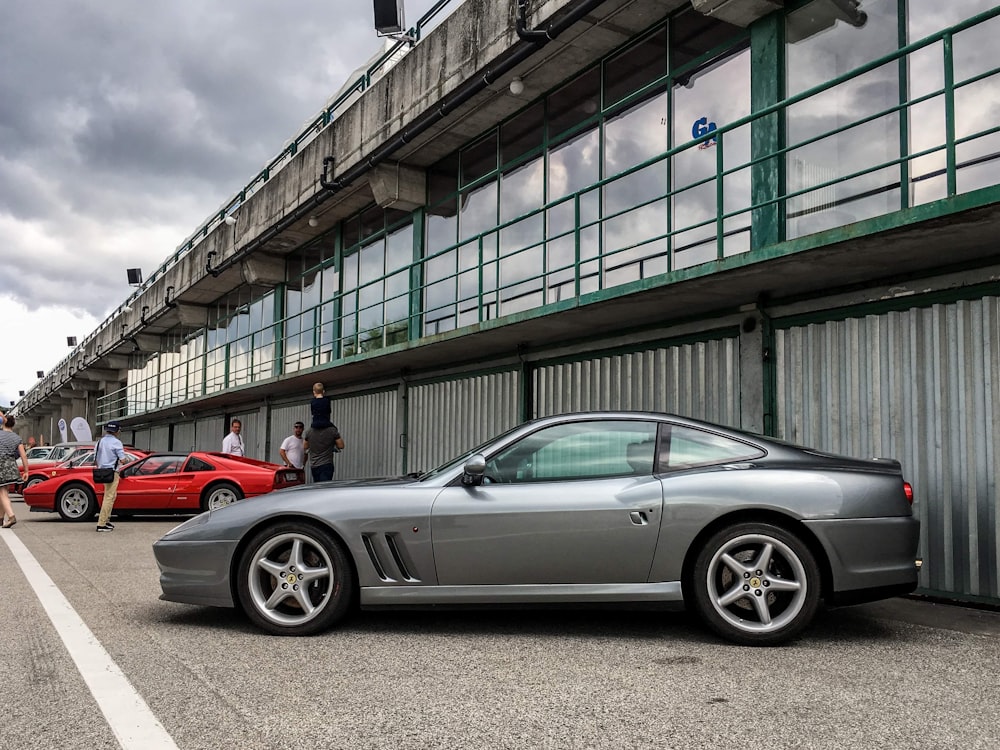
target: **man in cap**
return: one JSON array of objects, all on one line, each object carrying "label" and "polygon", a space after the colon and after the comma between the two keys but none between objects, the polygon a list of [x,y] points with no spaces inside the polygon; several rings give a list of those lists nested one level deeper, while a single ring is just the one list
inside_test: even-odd
[{"label": "man in cap", "polygon": [[99,440],[95,449],[95,467],[113,470],[113,480],[109,483],[104,483],[103,501],[96,530],[97,532],[114,531],[114,525],[109,522],[116,496],[120,477],[117,468],[119,461],[125,460],[125,455],[123,445],[117,436],[121,428],[120,423],[116,421],[109,421],[105,427],[105,435]]}]

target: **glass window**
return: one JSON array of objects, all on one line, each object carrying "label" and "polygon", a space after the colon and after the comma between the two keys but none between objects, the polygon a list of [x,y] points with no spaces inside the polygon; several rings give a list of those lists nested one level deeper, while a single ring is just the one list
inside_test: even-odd
[{"label": "glass window", "polygon": [[670,19],[669,26],[670,52],[670,70],[674,71],[685,66],[743,33],[741,29],[688,8]]},{"label": "glass window", "polygon": [[486,474],[489,482],[510,483],[586,479],[603,477],[652,475],[654,464],[657,424],[652,422],[630,421],[605,421],[595,420],[556,425],[540,429],[488,459]]},{"label": "glass window", "polygon": [[501,162],[505,165],[518,158],[541,148],[544,130],[544,107],[542,102],[537,102],[501,125],[500,136]]},{"label": "glass window", "polygon": [[[718,136],[703,140],[676,154],[671,161],[673,192],[672,226],[673,268],[684,268],[715,259],[719,256],[717,219],[719,212],[743,212],[725,221],[723,252],[728,255],[749,250],[750,202],[749,168],[738,169],[750,160],[750,129],[748,125]],[[675,81],[673,92],[673,130],[674,146],[682,145],[750,114],[750,54],[747,48],[715,60]],[[723,170],[733,172],[722,181],[723,205],[718,205],[719,144],[721,138],[724,157]]]},{"label": "glass window", "polygon": [[667,48],[666,27],[663,27],[606,61],[604,65],[604,106],[608,107],[665,76],[667,71]]},{"label": "glass window", "polygon": [[[888,213],[900,208],[899,166],[881,166],[899,157],[899,117],[895,111],[850,128],[851,124],[892,108],[899,102],[899,66],[894,61],[789,107],[786,113],[787,153],[787,191],[793,195],[787,202],[787,235],[789,239]],[[833,79],[865,63],[898,49],[897,0],[865,0],[863,18],[856,13],[834,12],[828,0],[814,0],[786,17],[787,94],[793,95]],[[843,127],[847,129],[833,135],[824,134]],[[844,180],[859,171],[864,174]]]},{"label": "glass window", "polygon": [[763,456],[763,452],[755,446],[713,433],[678,425],[671,425],[669,429],[668,446],[661,459],[667,469],[675,470],[707,465],[751,460]]},{"label": "glass window", "polygon": [[548,96],[548,130],[550,137],[555,137],[595,116],[600,108],[600,70],[597,66],[583,73]]},{"label": "glass window", "polygon": [[466,186],[488,175],[496,170],[498,157],[497,146],[497,133],[495,131],[463,150],[461,154],[461,185]]}]

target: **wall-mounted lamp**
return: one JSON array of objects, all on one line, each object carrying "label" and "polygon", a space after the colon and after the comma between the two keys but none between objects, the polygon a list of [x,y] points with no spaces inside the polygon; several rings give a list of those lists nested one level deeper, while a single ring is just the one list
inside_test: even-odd
[{"label": "wall-mounted lamp", "polygon": [[167,287],[164,300],[164,305],[169,308],[177,308],[177,302],[171,299],[174,289],[173,285]]},{"label": "wall-mounted lamp", "polygon": [[317,217],[315,216],[310,216],[308,220],[308,225],[311,227],[316,227],[319,225],[319,221]]},{"label": "wall-mounted lamp", "polygon": [[523,82],[520,77],[514,77],[510,82],[509,86],[509,90],[512,95],[517,96],[521,95],[524,91],[525,87]]},{"label": "wall-mounted lamp", "polygon": [[140,268],[132,268],[126,269],[128,281],[128,284],[132,286],[140,286],[142,283],[142,272]]},{"label": "wall-mounted lamp", "polygon": [[226,225],[230,226],[234,226],[237,221],[236,217],[228,213],[223,220]]},{"label": "wall-mounted lamp", "polygon": [[25,396],[25,392],[24,390],[20,390],[18,395],[20,396],[18,397],[23,397]]},{"label": "wall-mounted lamp", "polygon": [[36,372],[36,374],[37,378],[42,379],[44,376],[44,372],[40,370]]},{"label": "wall-mounted lamp", "polygon": [[77,338],[72,336],[68,337],[67,338],[67,346],[72,347],[76,347],[77,345]]}]

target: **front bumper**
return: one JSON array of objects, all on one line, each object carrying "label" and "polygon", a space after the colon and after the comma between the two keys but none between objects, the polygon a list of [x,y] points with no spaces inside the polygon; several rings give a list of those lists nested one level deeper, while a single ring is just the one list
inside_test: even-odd
[{"label": "front bumper", "polygon": [[154,543],[153,552],[160,571],[161,599],[174,602],[211,606],[234,607],[230,577],[231,561],[237,542],[223,541],[175,541],[165,538]]}]

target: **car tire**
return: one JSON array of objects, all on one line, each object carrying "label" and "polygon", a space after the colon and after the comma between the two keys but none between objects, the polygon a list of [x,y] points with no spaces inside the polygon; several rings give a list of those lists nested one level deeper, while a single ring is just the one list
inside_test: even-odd
[{"label": "car tire", "polygon": [[254,624],[274,635],[301,636],[310,635],[326,630],[345,616],[352,602],[356,586],[352,566],[343,545],[327,530],[305,522],[286,521],[261,530],[250,541],[245,548],[238,567],[237,592],[241,607]]},{"label": "car tire", "polygon": [[699,551],[692,570],[691,581],[694,607],[707,626],[727,640],[743,645],[776,645],[792,639],[809,625],[818,610],[821,592],[821,576],[815,557],[798,537],[781,527],[766,523],[738,523],[722,529],[710,537]]},{"label": "car tire", "polygon": [[241,489],[236,485],[230,482],[217,482],[206,488],[203,492],[201,500],[201,507],[202,511],[215,510],[243,499],[244,495]]},{"label": "car tire", "polygon": [[63,487],[58,491],[55,501],[56,510],[64,520],[72,522],[84,522],[90,520],[96,515],[98,508],[96,496],[93,490],[84,484],[74,483]]},{"label": "car tire", "polygon": [[29,477],[26,482],[22,486],[22,493],[23,490],[41,483],[43,481],[47,478],[35,475]]}]

